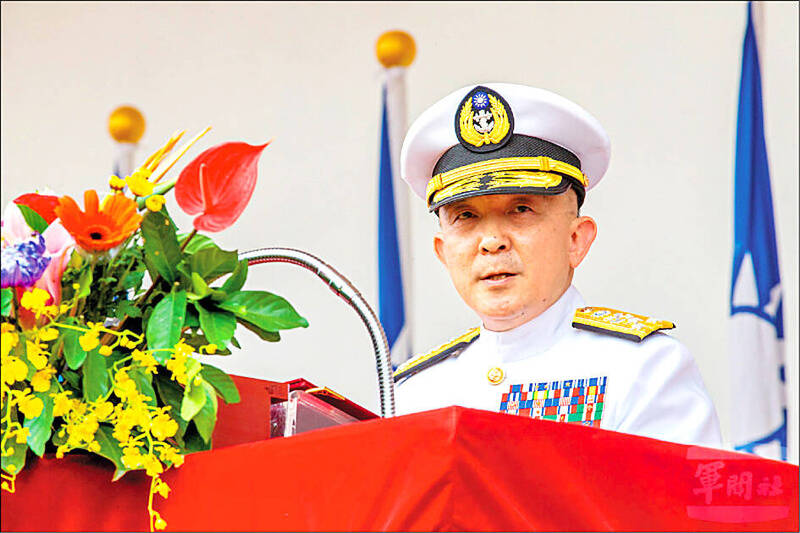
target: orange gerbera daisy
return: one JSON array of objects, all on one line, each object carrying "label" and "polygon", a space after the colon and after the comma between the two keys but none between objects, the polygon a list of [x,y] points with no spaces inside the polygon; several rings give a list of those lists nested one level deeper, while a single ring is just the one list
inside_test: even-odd
[{"label": "orange gerbera daisy", "polygon": [[84,202],[85,212],[81,210],[75,200],[68,196],[61,197],[55,211],[65,228],[73,237],[78,245],[88,251],[104,251],[117,246],[137,230],[143,217],[138,214],[136,202],[121,194],[113,194],[107,197],[98,209],[99,200],[96,190],[87,190],[84,194]]}]

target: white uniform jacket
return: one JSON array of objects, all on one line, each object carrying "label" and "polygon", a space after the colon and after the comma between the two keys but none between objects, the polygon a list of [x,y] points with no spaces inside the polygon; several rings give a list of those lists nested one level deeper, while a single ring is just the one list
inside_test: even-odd
[{"label": "white uniform jacket", "polygon": [[[400,381],[396,391],[397,413],[404,414],[454,405],[566,422],[572,422],[679,443],[722,447],[717,414],[692,356],[682,344],[668,335],[656,332],[637,342],[602,333],[577,329],[571,325],[575,310],[585,305],[577,290],[571,286],[560,299],[538,317],[512,330],[495,332],[481,328],[479,337],[464,350]],[[501,374],[502,382],[491,384],[486,374],[494,368],[494,381]]]}]

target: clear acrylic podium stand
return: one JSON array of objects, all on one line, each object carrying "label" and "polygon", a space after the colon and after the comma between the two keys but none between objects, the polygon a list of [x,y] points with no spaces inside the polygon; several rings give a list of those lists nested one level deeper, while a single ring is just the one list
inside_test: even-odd
[{"label": "clear acrylic podium stand", "polygon": [[306,432],[311,430],[347,424],[357,421],[357,418],[302,390],[295,390],[288,393],[288,400],[272,404],[270,408],[270,437],[286,437]]}]

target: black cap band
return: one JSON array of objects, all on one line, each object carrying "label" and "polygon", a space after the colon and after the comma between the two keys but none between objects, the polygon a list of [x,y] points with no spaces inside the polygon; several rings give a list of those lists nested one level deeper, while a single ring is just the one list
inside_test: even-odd
[{"label": "black cap band", "polygon": [[499,149],[489,152],[477,153],[466,149],[460,144],[453,146],[442,155],[435,165],[432,175],[443,173],[465,165],[487,160],[514,157],[534,157],[545,156],[571,165],[581,170],[580,161],[576,155],[562,147],[550,142],[535,137],[519,134],[513,134],[509,142]]},{"label": "black cap band", "polygon": [[[432,175],[440,174],[463,166],[488,160],[515,157],[536,157],[545,156],[568,164],[580,169],[581,165],[578,157],[567,149],[545,140],[530,136],[519,134],[513,134],[510,139],[504,146],[490,152],[476,152],[468,150],[461,144],[457,144],[446,151],[436,163]],[[568,178],[578,197],[578,206],[582,206],[585,196],[585,187],[575,179]]]}]

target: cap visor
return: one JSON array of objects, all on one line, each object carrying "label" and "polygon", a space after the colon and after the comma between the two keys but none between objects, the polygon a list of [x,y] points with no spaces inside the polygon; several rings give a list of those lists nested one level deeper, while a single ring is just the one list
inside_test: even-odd
[{"label": "cap visor", "polygon": [[433,194],[431,199],[429,208],[431,212],[438,210],[441,206],[467,198],[485,195],[502,194],[523,194],[556,195],[565,192],[571,185],[571,180],[556,173],[521,171],[499,171],[475,175],[459,181]]}]

